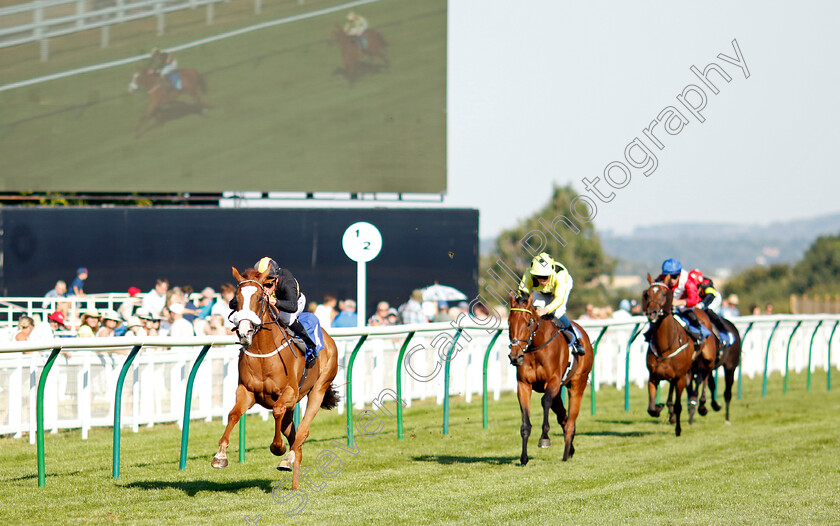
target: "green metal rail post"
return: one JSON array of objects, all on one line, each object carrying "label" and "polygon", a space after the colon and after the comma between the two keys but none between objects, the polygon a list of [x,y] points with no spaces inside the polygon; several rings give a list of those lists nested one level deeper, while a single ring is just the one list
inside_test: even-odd
[{"label": "green metal rail post", "polygon": [[300,406],[300,402],[298,402],[295,406],[293,416],[293,420],[295,428],[299,427],[301,414]]},{"label": "green metal rail post", "polygon": [[595,371],[594,360],[597,353],[598,346],[602,338],[610,326],[604,326],[602,329],[593,346],[593,366],[591,372],[590,382],[591,400],[591,415],[594,416],[596,415],[596,406]]},{"label": "green metal rail post", "polygon": [[[738,382],[737,399],[742,399],[742,366],[739,360],[738,373]],[[748,335],[752,328],[755,322],[749,322],[747,329],[741,337],[741,351],[743,356],[743,345],[747,335]]]},{"label": "green metal rail post", "polygon": [[238,423],[239,433],[239,438],[238,459],[239,463],[245,463],[246,447],[246,421],[247,411],[242,414]]},{"label": "green metal rail post", "polygon": [[348,446],[353,446],[354,441],[353,432],[352,397],[352,375],[353,365],[357,354],[369,335],[365,334],[360,336],[360,338],[350,356],[347,367],[346,378],[346,401],[347,423],[347,440]]},{"label": "green metal rail post", "polygon": [[806,389],[809,393],[811,390],[811,364],[813,343],[816,335],[819,329],[823,322],[821,319],[814,330],[810,339],[808,355],[807,385]]},{"label": "green metal rail post", "polygon": [[784,385],[783,392],[786,394],[788,391],[789,364],[789,353],[793,338],[796,332],[802,323],[802,321],[798,321],[795,326],[788,341],[786,352],[785,367]]},{"label": "green metal rail post", "polygon": [[398,439],[403,439],[404,435],[402,393],[402,368],[404,356],[409,344],[415,333],[414,331],[409,332],[402,345],[398,356],[396,374],[396,390],[398,400],[396,405],[397,417]]},{"label": "green metal rail post", "polygon": [[454,336],[452,346],[446,356],[444,383],[444,397],[443,402],[444,406],[443,417],[443,435],[448,435],[449,427],[449,408],[450,410],[449,397],[450,369],[451,362],[453,358],[452,354],[462,333],[463,328],[459,328]]},{"label": "green metal rail post", "polygon": [[640,328],[641,324],[637,323],[634,327],[631,335],[626,346],[625,382],[625,405],[624,403],[625,412],[629,412],[630,408],[629,375],[630,353],[632,344],[636,338],[641,332]]},{"label": "green metal rail post", "polygon": [[36,431],[37,437],[37,454],[38,476],[38,486],[44,488],[45,484],[44,420],[44,401],[43,403],[45,385],[47,377],[55,361],[61,350],[59,347],[52,350],[45,364],[40,377],[38,385],[36,415],[37,427]]},{"label": "green metal rail post", "polygon": [[120,451],[121,429],[121,400],[124,381],[128,371],[134,359],[139,352],[142,346],[139,345],[132,348],[125,361],[117,381],[114,406],[113,450],[112,467],[112,475],[114,479],[119,478],[120,474]]},{"label": "green metal rail post", "polygon": [[767,387],[767,374],[769,354],[773,335],[778,327],[781,321],[776,321],[774,325],[768,340],[765,357],[765,364],[763,378],[762,397],[766,397]]},{"label": "green metal rail post", "polygon": [[181,446],[179,470],[184,470],[186,467],[190,419],[191,403],[193,385],[198,369],[207,353],[212,345],[205,345],[199,353],[193,366],[188,379],[185,396]]},{"label": "green metal rail post", "polygon": [[828,344],[827,369],[827,390],[831,392],[831,345],[833,336],[837,328],[840,321],[837,321],[833,327],[829,337]]},{"label": "green metal rail post", "polygon": [[503,332],[500,328],[493,337],[486,350],[483,361],[483,378],[482,401],[482,424],[484,429],[489,429],[488,401],[487,372],[490,352],[496,341]]}]

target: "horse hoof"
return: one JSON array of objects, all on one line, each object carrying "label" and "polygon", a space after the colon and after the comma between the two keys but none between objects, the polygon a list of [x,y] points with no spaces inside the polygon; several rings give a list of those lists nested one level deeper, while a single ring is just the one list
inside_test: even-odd
[{"label": "horse hoof", "polygon": [[725,420],[725,425],[731,425],[731,421],[729,420]]},{"label": "horse hoof", "polygon": [[538,446],[540,448],[548,448],[552,445],[550,439],[546,438],[547,439],[540,439]]},{"label": "horse hoof", "polygon": [[716,412],[721,410],[722,406],[718,403],[716,401],[712,401],[711,405],[713,410],[716,411]]},{"label": "horse hoof", "polygon": [[700,405],[702,406],[699,406],[697,411],[701,416],[705,416],[708,414],[708,410],[705,405]]},{"label": "horse hoof", "polygon": [[277,466],[277,469],[281,471],[293,471],[293,465],[295,460],[295,456],[294,451],[290,451]]},{"label": "horse hoof", "polygon": [[281,444],[281,445],[276,447],[272,444],[269,449],[270,449],[271,453],[276,456],[282,456],[286,451],[285,444]]},{"label": "horse hoof", "polygon": [[678,428],[675,430],[675,434],[678,438],[681,434],[681,429],[679,428]]},{"label": "horse hoof", "polygon": [[672,414],[669,418],[669,423],[672,424],[676,424],[676,416]]},{"label": "horse hoof", "polygon": [[523,456],[520,460],[521,465],[524,466],[528,464],[529,459],[527,456]]},{"label": "horse hoof", "polygon": [[222,469],[228,467],[228,459],[226,458],[222,458],[214,457],[211,463],[211,467],[218,469]]}]

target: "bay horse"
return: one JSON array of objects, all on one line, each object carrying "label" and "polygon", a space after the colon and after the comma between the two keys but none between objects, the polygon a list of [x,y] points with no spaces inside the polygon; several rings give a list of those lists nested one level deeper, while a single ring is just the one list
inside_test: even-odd
[{"label": "bay horse", "polygon": [[389,61],[385,54],[385,49],[388,44],[384,38],[378,31],[371,29],[366,30],[364,34],[367,43],[367,47],[363,49],[358,39],[346,34],[339,25],[335,25],[331,34],[330,42],[338,45],[341,52],[344,68],[343,72],[347,79],[352,82],[356,79],[361,72],[359,68],[360,62],[365,55],[375,59],[381,59],[385,67],[389,67]]},{"label": "bay horse", "polygon": [[[237,282],[235,311],[231,315],[242,347],[239,357],[239,379],[234,407],[229,414],[228,423],[219,442],[219,448],[211,463],[213,468],[225,468],[228,464],[226,451],[232,429],[242,415],[256,403],[272,411],[275,421],[275,435],[269,449],[277,457],[286,452],[283,436],[288,440],[290,452],[278,466],[279,470],[293,470],[292,489],[298,489],[300,464],[302,459],[302,445],[309,435],[310,425],[319,408],[332,409],[338,404],[338,396],[332,384],[338,370],[337,349],[334,340],[321,328],[321,336],[325,347],[310,369],[306,370],[304,353],[299,349],[295,352],[295,345],[273,311],[263,287],[271,269],[261,273],[255,269],[247,269],[242,276],[234,266],[232,273]],[[306,410],[297,429],[293,422],[294,407],[304,396],[308,396]],[[306,371],[305,380],[300,381]]]},{"label": "bay horse", "polygon": [[[510,294],[511,305],[509,319],[510,352],[509,357],[511,364],[517,368],[518,397],[522,416],[521,434],[522,438],[522,451],[520,461],[523,466],[528,464],[527,445],[531,431],[530,412],[530,400],[532,391],[543,392],[542,403],[544,413],[542,434],[537,447],[544,448],[550,447],[549,428],[549,409],[557,414],[557,420],[564,430],[565,447],[563,462],[573,457],[575,450],[573,443],[576,424],[583,396],[594,361],[594,353],[587,333],[577,324],[572,322],[579,331],[585,354],[575,358],[571,371],[566,371],[570,361],[569,347],[565,337],[551,319],[538,316],[534,310],[533,297],[516,297]],[[569,398],[568,414],[559,393],[563,386],[567,387]]]},{"label": "bay horse", "polygon": [[134,93],[138,91],[146,92],[148,96],[148,111],[140,118],[135,132],[139,135],[145,123],[154,116],[158,125],[162,125],[165,120],[164,110],[167,104],[174,102],[182,93],[190,96],[194,102],[194,108],[197,113],[203,113],[208,106],[202,101],[201,94],[207,93],[207,85],[201,74],[196,69],[178,69],[175,73],[179,74],[182,82],[182,90],[175,89],[168,80],[162,78],[158,72],[149,68],[138,68],[133,75],[129,87],[129,92]]},{"label": "bay horse", "polygon": [[[691,383],[693,376],[705,380],[715,361],[717,347],[714,338],[708,338],[701,349],[695,349],[694,340],[673,314],[673,291],[670,287],[670,276],[666,277],[664,282],[654,282],[648,273],[649,288],[642,293],[642,308],[651,326],[651,335],[646,357],[646,363],[649,373],[648,389],[649,393],[648,413],[655,418],[659,417],[664,404],[657,404],[655,400],[660,381],[665,380],[669,383],[668,405],[670,416],[670,422],[675,424],[675,435],[681,436],[682,393],[688,386],[689,392],[689,420],[691,424],[697,401],[697,394]],[[705,313],[698,313],[698,320],[701,314],[705,320],[704,325],[711,325]]]},{"label": "bay horse", "polygon": [[[724,397],[725,405],[725,423],[730,424],[730,403],[732,396],[732,387],[734,383],[735,372],[740,363],[742,348],[742,343],[739,331],[734,324],[725,318],[720,318],[729,333],[733,335],[735,342],[722,350],[724,351],[718,353],[718,358],[715,363],[714,370],[721,366],[724,368],[725,382]],[[722,408],[716,400],[716,381],[713,373],[708,376],[708,382],[712,400],[711,405],[714,411],[718,411]],[[705,392],[701,394],[700,405],[702,409],[705,401]],[[705,414],[701,410],[701,415]]]}]

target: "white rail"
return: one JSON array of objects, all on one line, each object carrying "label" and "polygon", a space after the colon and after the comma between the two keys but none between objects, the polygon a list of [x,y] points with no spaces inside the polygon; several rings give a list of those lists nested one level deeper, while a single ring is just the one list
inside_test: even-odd
[{"label": "white rail", "polygon": [[[45,396],[45,427],[53,432],[70,428],[80,429],[84,439],[92,426],[113,426],[115,385],[128,349],[141,344],[143,348],[129,370],[122,398],[123,423],[134,430],[164,422],[182,422],[186,381],[198,350],[205,345],[214,345],[199,369],[193,393],[191,419],[221,418],[226,423],[238,379],[238,347],[234,336],[173,339],[168,337],[77,339],[71,338],[0,345],[0,433],[19,437],[28,432],[32,442],[35,438],[35,401],[37,385],[47,354],[41,351],[62,348],[47,381]],[[361,333],[370,335],[356,359],[353,370],[354,403],[358,408],[376,398],[385,388],[395,388],[396,362],[406,333],[417,331],[409,346],[417,352],[409,353],[403,366],[403,398],[409,406],[412,400],[434,398],[443,403],[444,374],[433,374],[439,364],[441,341],[451,343],[455,328],[445,323],[368,329],[337,329],[330,331],[339,346],[339,368],[335,384],[343,399],[348,359]],[[770,347],[767,369],[771,372],[785,371],[787,346],[796,325],[800,325],[791,342],[788,368],[801,372],[808,366],[810,341],[814,337],[810,361],[812,369],[827,369],[828,340],[840,315],[744,316],[733,320],[742,332],[753,322],[742,352],[742,374],[749,377],[763,373],[768,341],[775,324],[779,322]],[[595,364],[596,391],[606,386],[624,388],[627,344],[634,326],[646,323],[644,317],[583,323],[594,342],[603,326],[610,327],[599,344]],[[478,325],[466,324],[451,365],[450,396],[464,396],[468,402],[482,393],[483,357],[494,331]],[[515,368],[509,365],[506,333],[491,350],[488,368],[489,387],[496,400],[502,391],[516,390]],[[629,349],[629,383],[643,386],[647,380],[644,342],[638,337]],[[253,411],[268,419],[269,412],[256,406]],[[836,351],[830,361],[835,368],[840,363]],[[344,404],[339,404],[338,411],[344,412]]]}]

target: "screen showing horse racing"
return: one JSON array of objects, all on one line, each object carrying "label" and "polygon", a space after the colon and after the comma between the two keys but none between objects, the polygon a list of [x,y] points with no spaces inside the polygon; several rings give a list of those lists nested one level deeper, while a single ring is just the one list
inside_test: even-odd
[{"label": "screen showing horse racing", "polygon": [[446,189],[446,83],[447,1],[359,0],[200,1],[161,0],[164,9],[145,12],[128,1],[94,0],[82,11],[77,0],[58,1],[39,11],[40,29],[32,30],[33,13],[7,14],[0,8],[0,166],[0,192],[197,193],[258,192],[444,193]]}]

